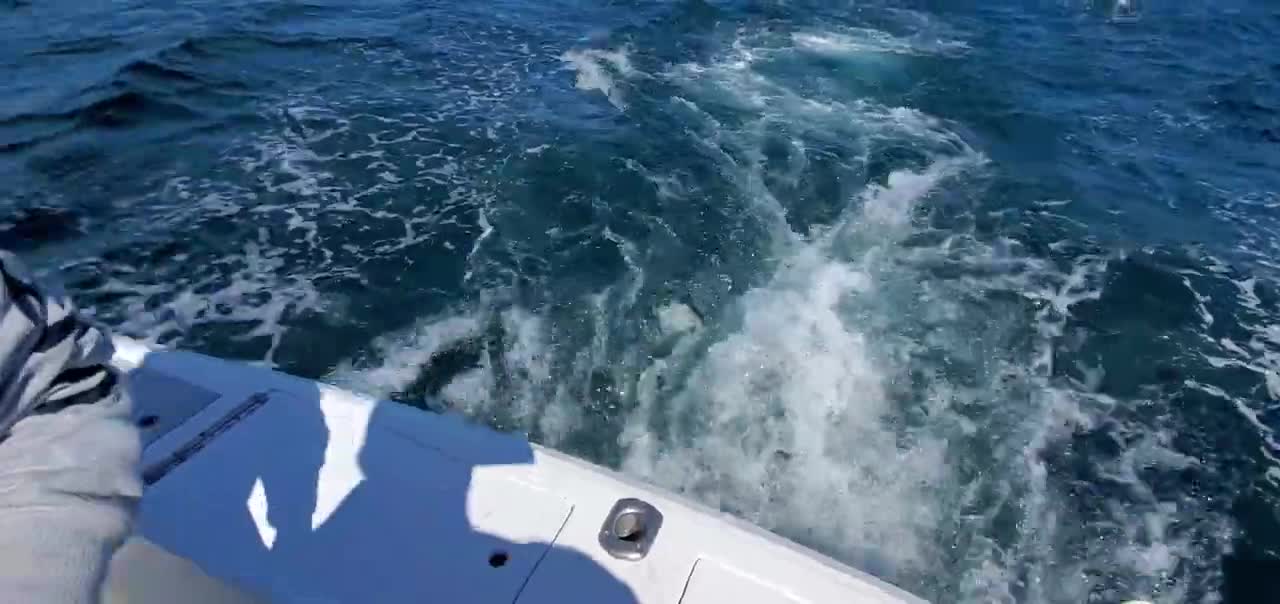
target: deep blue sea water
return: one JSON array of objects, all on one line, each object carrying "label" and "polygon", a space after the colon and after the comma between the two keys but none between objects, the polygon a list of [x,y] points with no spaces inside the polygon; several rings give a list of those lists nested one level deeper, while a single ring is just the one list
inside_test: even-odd
[{"label": "deep blue sea water", "polygon": [[940,602],[1212,602],[1222,600],[1228,558],[1280,561],[1280,6],[1267,2],[909,2],[497,0],[492,2],[11,0],[0,5],[0,242],[66,285],[100,322],[151,341],[264,364],[437,410],[449,409],[696,497]]}]

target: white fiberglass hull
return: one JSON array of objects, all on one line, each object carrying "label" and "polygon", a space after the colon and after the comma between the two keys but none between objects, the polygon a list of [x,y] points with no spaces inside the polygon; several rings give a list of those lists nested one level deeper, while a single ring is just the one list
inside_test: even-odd
[{"label": "white fiberglass hull", "polygon": [[[908,593],[736,519],[613,472],[446,415],[427,413],[391,402],[377,401],[308,380],[191,353],[154,351],[132,341],[120,340],[115,362],[131,375],[137,418],[144,431],[144,464],[148,485],[139,516],[139,530],[146,538],[192,561],[215,577],[274,602],[296,602],[743,603],[839,602],[900,604],[922,602]],[[620,500],[631,500],[637,511],[629,528],[609,522]]]}]

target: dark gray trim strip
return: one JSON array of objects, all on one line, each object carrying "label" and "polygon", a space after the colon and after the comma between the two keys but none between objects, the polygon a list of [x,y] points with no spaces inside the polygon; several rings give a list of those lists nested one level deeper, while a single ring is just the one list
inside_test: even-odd
[{"label": "dark gray trim strip", "polygon": [[267,402],[270,397],[270,391],[255,393],[232,409],[229,413],[208,429],[201,432],[190,442],[180,448],[162,462],[143,471],[143,480],[147,486],[156,483],[176,467],[188,460],[205,447],[215,438],[249,416]]}]

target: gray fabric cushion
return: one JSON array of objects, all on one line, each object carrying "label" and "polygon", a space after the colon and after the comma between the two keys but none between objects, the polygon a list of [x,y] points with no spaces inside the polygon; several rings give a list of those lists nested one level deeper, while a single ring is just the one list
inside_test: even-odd
[{"label": "gray fabric cushion", "polygon": [[8,602],[97,602],[110,555],[129,533],[131,517],[142,490],[137,468],[140,449],[138,432],[130,421],[130,401],[107,366],[112,352],[109,336],[79,318],[72,302],[63,293],[39,287],[25,267],[11,254],[0,250],[0,592]]}]

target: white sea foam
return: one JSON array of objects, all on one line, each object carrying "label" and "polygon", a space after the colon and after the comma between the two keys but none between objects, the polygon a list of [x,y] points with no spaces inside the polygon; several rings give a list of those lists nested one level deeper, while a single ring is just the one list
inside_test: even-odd
[{"label": "white sea foam", "polygon": [[660,329],[664,335],[677,335],[689,333],[702,327],[702,320],[688,305],[674,302],[659,308],[657,312]]},{"label": "white sea foam", "polygon": [[477,337],[481,328],[481,322],[477,317],[464,315],[424,321],[406,332],[383,336],[373,343],[372,348],[382,360],[379,365],[357,370],[351,361],[344,362],[327,378],[332,382],[356,391],[384,397],[406,388],[418,378],[422,369],[438,353],[467,339]]},{"label": "white sea foam", "polygon": [[122,271],[123,267],[107,266],[100,270],[107,279],[91,293],[113,295],[117,299],[109,316],[91,307],[90,312],[112,322],[115,329],[153,344],[179,345],[192,326],[203,324],[223,324],[229,327],[240,326],[234,338],[243,341],[264,338],[268,343],[260,362],[268,366],[275,365],[274,356],[285,330],[283,323],[289,315],[320,311],[327,304],[309,277],[289,273],[286,256],[280,248],[272,246],[266,232],[259,231],[257,239],[244,244],[241,253],[228,254],[196,268],[188,256],[172,258],[173,265],[160,274],[137,275]]},{"label": "white sea foam", "polygon": [[596,90],[604,94],[611,104],[620,110],[626,109],[626,102],[623,93],[614,78],[616,76],[624,78],[632,76],[634,72],[626,48],[613,50],[589,49],[567,51],[559,58],[576,71],[576,88],[587,91]]},{"label": "white sea foam", "polygon": [[442,404],[473,417],[502,417],[503,427],[538,433],[544,442],[554,444],[574,430],[579,422],[576,405],[564,399],[568,394],[564,384],[551,382],[551,364],[553,353],[547,341],[548,330],[542,318],[516,307],[498,311],[493,309],[475,313],[449,314],[420,322],[412,328],[382,336],[372,344],[372,358],[346,361],[324,379],[329,382],[374,396],[387,397],[400,393],[416,381],[439,354],[461,345],[473,346],[493,322],[503,335],[503,347],[479,346],[476,364],[450,376],[436,395]]},{"label": "white sea foam", "polygon": [[[906,442],[886,418],[897,412],[885,382],[896,371],[863,331],[841,311],[848,298],[877,296],[874,277],[859,266],[833,258],[821,242],[797,248],[768,283],[746,293],[740,301],[742,328],[712,345],[664,410],[667,425],[688,425],[679,419],[696,418],[692,431],[665,434],[659,442],[635,429],[624,432],[627,471],[692,494],[789,534],[807,534],[821,522],[824,541],[889,574],[931,559],[931,536],[943,513],[933,494],[946,480],[945,442],[921,434]],[[870,189],[848,227],[883,232],[902,226],[913,207],[952,172],[941,165],[922,172],[894,172],[886,186]],[[648,425],[653,418],[632,418],[630,426]],[[676,314],[677,306],[660,309],[660,317]],[[650,414],[656,407],[644,405],[637,412]],[[661,375],[665,362],[651,369]]]},{"label": "white sea foam", "polygon": [[798,47],[807,50],[826,54],[841,55],[863,53],[884,53],[911,54],[916,51],[908,40],[895,37],[885,32],[871,29],[857,29],[842,33],[830,32],[806,32],[793,34],[792,38]]},{"label": "white sea foam", "polygon": [[968,50],[969,46],[964,41],[934,37],[928,32],[922,32],[909,37],[899,37],[880,30],[861,28],[851,28],[843,31],[812,31],[793,33],[792,39],[796,46],[805,51],[832,56],[846,57],[869,54],[896,54],[901,55],[924,54],[951,54]]}]

